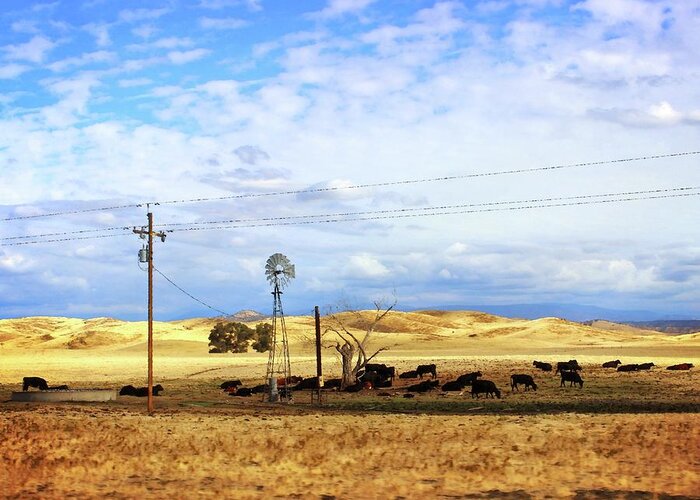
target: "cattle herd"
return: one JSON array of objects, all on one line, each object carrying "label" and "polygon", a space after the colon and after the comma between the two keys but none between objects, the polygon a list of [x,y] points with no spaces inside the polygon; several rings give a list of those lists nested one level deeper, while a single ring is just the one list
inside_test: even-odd
[{"label": "cattle herd", "polygon": [[[480,378],[484,375],[479,371],[462,374],[455,379],[440,384],[436,364],[420,364],[414,369],[399,374],[398,378],[404,380],[420,379],[419,381],[398,387],[394,386],[396,375],[395,367],[376,363],[367,365],[358,374],[356,383],[342,388],[342,380],[338,378],[325,380],[323,390],[342,390],[346,392],[354,392],[391,387],[405,391],[404,397],[413,397],[415,393],[423,393],[439,389],[444,393],[456,392],[463,394],[469,386],[472,398],[479,398],[482,393],[485,397],[500,398],[501,392],[493,381]],[[534,368],[544,372],[553,372],[561,378],[560,387],[572,387],[576,385],[582,390],[584,381],[580,374],[582,367],[575,359],[563,362],[557,362],[555,366],[549,363],[535,360],[532,364]],[[301,378],[295,375],[287,379],[281,378],[277,380],[278,390],[281,395],[290,397],[293,391],[318,389],[318,377]],[[265,383],[245,388],[240,380],[230,380],[221,384],[219,388],[232,396],[244,397],[268,392],[269,388]],[[602,363],[603,368],[614,369],[618,372],[632,372],[650,370],[657,366],[652,362],[637,364],[623,364],[619,359]],[[510,376],[511,392],[519,391],[519,385],[526,391],[530,390],[537,391],[538,386],[531,374],[517,373]],[[30,387],[45,391],[69,390],[68,386],[49,386],[46,380],[40,377],[23,377],[23,391],[28,391]],[[128,385],[121,388],[119,395],[126,396],[144,397],[148,395],[148,388]],[[694,366],[691,362],[667,366],[666,370],[679,371],[690,370]],[[153,395],[158,396],[164,389],[162,385],[158,384],[153,387]]]},{"label": "cattle herd", "polygon": [[[479,398],[482,393],[485,397],[500,398],[501,392],[493,381],[480,378],[484,375],[479,371],[462,374],[455,379],[439,384],[437,366],[433,364],[418,365],[415,370],[406,371],[399,374],[397,378],[405,380],[420,379],[408,385],[394,386],[396,371],[395,367],[382,364],[367,364],[364,370],[358,373],[357,382],[342,389],[346,392],[351,392],[392,387],[406,392],[403,397],[413,397],[415,393],[423,393],[439,389],[444,393],[455,392],[462,394],[470,387],[471,398]],[[582,390],[584,381],[580,374],[582,367],[575,359],[554,364],[534,360],[532,366],[544,372],[553,372],[561,377],[560,387],[577,387]],[[278,379],[277,383],[281,391],[287,391],[287,395],[294,391],[318,388],[318,377],[303,378],[291,376],[288,380]],[[249,388],[243,387],[240,380],[233,380],[222,383],[220,388],[232,396],[249,396],[253,394],[266,392],[270,387],[264,384]],[[531,374],[516,373],[511,375],[510,380],[511,392],[519,391],[521,385],[525,391],[531,390],[536,391],[538,386]],[[649,370],[654,367],[655,363],[630,364],[624,365],[618,360],[602,363],[602,368],[616,368],[618,372]],[[323,389],[341,391],[341,379],[331,379],[324,382]],[[694,366],[690,362],[667,367],[668,370],[688,370]]]}]

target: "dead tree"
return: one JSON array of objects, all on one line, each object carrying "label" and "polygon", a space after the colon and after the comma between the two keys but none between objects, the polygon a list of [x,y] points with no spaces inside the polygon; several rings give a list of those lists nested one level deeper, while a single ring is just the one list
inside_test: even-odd
[{"label": "dead tree", "polygon": [[[341,390],[349,386],[355,385],[358,380],[358,373],[376,356],[383,351],[388,350],[388,347],[381,347],[369,355],[368,346],[377,326],[397,304],[397,300],[395,296],[392,302],[389,306],[385,299],[374,301],[375,310],[372,318],[367,320],[361,311],[345,308],[343,310],[337,309],[327,315],[327,325],[325,329],[324,336],[329,333],[336,337],[334,345],[329,346],[336,349],[341,358],[342,372]],[[360,335],[355,334],[350,331],[350,323],[362,326],[364,333]],[[359,329],[356,325],[355,329]]]}]

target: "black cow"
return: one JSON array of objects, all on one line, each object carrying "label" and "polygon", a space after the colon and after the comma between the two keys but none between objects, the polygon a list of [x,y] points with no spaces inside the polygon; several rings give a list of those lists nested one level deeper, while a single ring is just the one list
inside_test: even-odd
[{"label": "black cow", "polygon": [[556,372],[555,370],[555,375],[564,371],[577,371],[582,369],[578,363],[576,359],[565,362],[558,362]]},{"label": "black cow", "polygon": [[372,388],[383,387],[392,387],[392,380],[389,375],[387,371],[381,373],[374,371],[366,371],[358,376],[358,377],[362,382],[370,384]]},{"label": "black cow", "polygon": [[363,383],[358,381],[354,384],[346,387],[343,391],[353,393],[355,392],[359,392],[364,388],[364,384]]},{"label": "black cow", "polygon": [[616,368],[617,366],[622,364],[620,360],[615,360],[613,361],[609,361],[602,364],[602,367],[605,368]]},{"label": "black cow", "polygon": [[235,391],[228,394],[231,396],[246,397],[253,395],[252,388],[238,387],[237,387]]},{"label": "black cow", "polygon": [[253,394],[264,393],[268,391],[269,391],[269,385],[265,384],[260,384],[251,388],[251,393]]},{"label": "black cow", "polygon": [[649,363],[643,363],[638,365],[638,370],[649,370],[656,365],[652,362],[647,362]]},{"label": "black cow", "polygon": [[494,382],[487,380],[480,380],[478,379],[473,381],[472,386],[472,398],[478,398],[481,393],[486,394],[487,399],[490,394],[493,397],[501,398],[501,393],[496,386]]},{"label": "black cow", "polygon": [[446,383],[442,385],[441,390],[445,392],[449,392],[453,391],[458,392],[463,390],[465,386],[465,384],[464,384],[458,380],[454,380],[456,381],[451,381]]},{"label": "black cow", "polygon": [[457,381],[461,383],[465,386],[470,385],[474,382],[473,381],[482,376],[482,372],[476,371],[478,372],[473,372],[468,374],[464,374],[458,377]]},{"label": "black cow", "polygon": [[533,366],[543,371],[550,372],[552,371],[552,365],[549,363],[537,361],[533,361]]},{"label": "black cow", "polygon": [[565,382],[568,381],[570,382],[569,387],[570,387],[574,384],[579,384],[580,388],[582,388],[584,383],[582,379],[579,374],[575,371],[561,371],[561,380],[560,387],[565,386]]},{"label": "black cow", "polygon": [[409,370],[411,371],[404,372],[399,375],[399,378],[402,379],[418,378],[418,372],[415,370]]},{"label": "black cow", "polygon": [[426,392],[434,389],[439,386],[439,380],[431,380],[427,381],[424,381],[417,384],[406,387],[405,390],[409,392]]},{"label": "black cow", "polygon": [[231,381],[226,381],[221,384],[220,387],[222,390],[226,390],[233,387],[237,387],[242,385],[242,382],[239,380],[229,380]]},{"label": "black cow", "polygon": [[305,378],[296,385],[291,387],[292,390],[301,390],[318,389],[318,377],[311,377],[309,378]]},{"label": "black cow", "polygon": [[683,364],[678,364],[669,366],[665,369],[670,370],[689,370],[695,366],[691,363],[681,363]]},{"label": "black cow", "polygon": [[371,364],[369,363],[365,365],[365,370],[369,372],[369,371],[373,371],[377,373],[384,379],[389,379],[393,381],[395,377],[395,367],[389,367],[384,364]]},{"label": "black cow", "polygon": [[436,364],[429,364],[427,365],[419,365],[416,370],[418,377],[422,379],[424,374],[430,374],[433,379],[437,377]]},{"label": "black cow", "polygon": [[38,377],[23,377],[23,391],[27,392],[29,387],[34,387],[40,390],[48,390],[48,385],[45,379]]},{"label": "black cow", "polygon": [[518,385],[524,385],[526,391],[531,387],[535,392],[537,389],[537,385],[533,380],[532,376],[525,374],[515,374],[511,376],[511,390],[518,390]]},{"label": "black cow", "polygon": [[617,371],[620,372],[629,372],[636,371],[640,368],[638,364],[628,364],[626,365],[621,365],[617,367]]},{"label": "black cow", "polygon": [[[126,386],[122,387],[119,394],[121,395],[141,397],[148,397],[148,387],[142,387],[136,388],[130,384]],[[159,384],[152,387],[152,394],[155,396],[159,396],[159,392],[163,391],[165,389]]]},{"label": "black cow", "polygon": [[339,389],[342,383],[342,379],[338,378],[334,378],[334,379],[325,380],[324,383],[324,389]]}]

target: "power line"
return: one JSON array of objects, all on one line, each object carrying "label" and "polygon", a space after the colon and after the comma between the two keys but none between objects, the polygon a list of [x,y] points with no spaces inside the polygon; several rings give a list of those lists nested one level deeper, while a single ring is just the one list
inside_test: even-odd
[{"label": "power line", "polygon": [[[170,229],[166,232],[202,231],[209,230],[299,225],[397,219],[416,217],[524,210],[540,208],[550,208],[636,201],[698,196],[700,192],[692,192],[700,187],[679,187],[639,191],[584,195],[565,197],[555,197],[513,201],[491,202],[472,204],[447,205],[432,207],[423,207],[329,214],[308,215],[253,219],[234,219],[226,221],[214,221],[182,223],[190,227]],[[30,241],[4,244],[0,246],[14,246],[109,237],[127,235],[131,233],[105,235]],[[103,228],[103,230],[125,228]],[[199,224],[208,226],[202,228]],[[34,235],[38,238],[43,235]]]},{"label": "power line", "polygon": [[154,266],[153,269],[165,279],[172,285],[180,291],[195,301],[201,304],[210,309],[222,314],[226,316],[231,316],[231,314],[216,308],[208,304],[194,296],[188,292],[178,285],[167,276]]},{"label": "power line", "polygon": [[555,201],[590,199],[610,197],[632,196],[673,192],[682,192],[700,189],[700,186],[693,187],[661,188],[657,189],[611,193],[595,194],[560,197],[555,197],[519,200],[448,205],[425,207],[419,207],[365,211],[344,212],[325,214],[314,214],[272,217],[252,219],[234,219],[215,221],[202,221],[160,224],[159,227],[191,226],[226,224],[230,223],[259,222],[335,217],[347,217],[352,216],[425,211],[477,207],[524,204],[525,203],[545,203]]},{"label": "power line", "polygon": [[[258,218],[218,220],[220,221],[199,221],[161,224],[157,227],[167,227],[213,225],[279,221],[286,220],[297,220],[336,217],[346,217],[366,215],[375,215],[395,213],[407,213],[423,211],[450,210],[463,208],[514,205],[529,203],[547,203],[555,201],[576,200],[612,197],[634,196],[652,194],[698,190],[700,186],[690,187],[662,188],[655,189],[609,193],[556,197],[490,202],[421,207],[388,209],[380,210],[346,212]],[[0,241],[7,241],[35,239],[50,237],[124,230],[129,231],[129,227],[118,226],[105,228],[27,235],[0,238]]]},{"label": "power line", "polygon": [[55,212],[22,216],[8,217],[0,219],[1,222],[67,215],[141,207],[148,203],[156,205],[194,203],[289,195],[308,194],[393,186],[432,182],[440,182],[454,180],[549,171],[617,164],[648,160],[654,160],[699,155],[700,151],[689,151],[655,155],[651,155],[590,162],[586,162],[529,168],[503,170],[498,171],[414,179],[407,179],[374,183],[368,183],[345,186],[338,186],[291,190],[262,193],[249,193],[216,197],[207,197],[136,203],[86,209]]}]

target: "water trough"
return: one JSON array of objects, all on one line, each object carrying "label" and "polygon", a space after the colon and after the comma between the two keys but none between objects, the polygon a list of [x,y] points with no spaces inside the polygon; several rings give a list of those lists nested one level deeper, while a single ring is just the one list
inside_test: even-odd
[{"label": "water trough", "polygon": [[71,401],[82,402],[101,402],[117,400],[117,390],[113,389],[72,389],[70,390],[23,391],[21,392],[12,392],[11,397],[11,401],[24,402],[67,402]]}]

